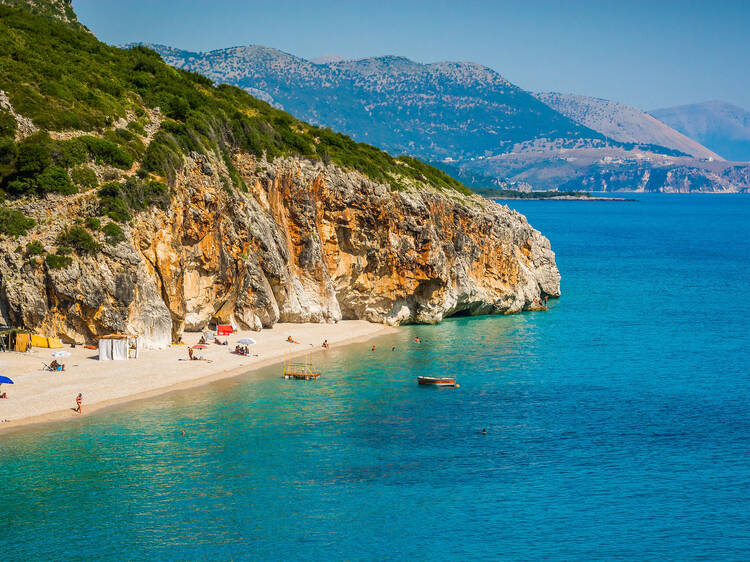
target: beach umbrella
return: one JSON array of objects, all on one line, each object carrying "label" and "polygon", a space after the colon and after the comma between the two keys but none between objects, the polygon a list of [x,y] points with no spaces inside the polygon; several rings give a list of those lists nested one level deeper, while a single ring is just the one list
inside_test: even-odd
[{"label": "beach umbrella", "polygon": [[250,338],[243,338],[239,340],[238,341],[239,344],[252,345],[256,344],[256,342],[254,339]]},{"label": "beach umbrella", "polygon": [[3,383],[8,384],[14,384],[12,380],[9,378],[5,376],[0,376],[0,387],[1,387]]},{"label": "beach umbrella", "polygon": [[193,346],[192,345],[193,349],[204,349],[208,347],[207,345],[203,344],[197,344]]},{"label": "beach umbrella", "polygon": [[70,352],[66,351],[56,351],[58,352],[53,352],[52,355],[54,357],[65,357],[70,356]]}]

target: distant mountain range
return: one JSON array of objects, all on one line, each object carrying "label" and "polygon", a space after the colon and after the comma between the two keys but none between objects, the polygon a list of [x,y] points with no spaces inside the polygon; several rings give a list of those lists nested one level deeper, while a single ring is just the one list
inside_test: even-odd
[{"label": "distant mountain range", "polygon": [[721,157],[690,137],[673,129],[654,117],[632,106],[609,100],[577,95],[551,92],[535,94],[537,98],[564,115],[615,140],[625,143],[648,143],[671,148],[698,158],[707,158],[722,159]]},{"label": "distant mountain range", "polygon": [[199,72],[215,81],[234,84],[299,117],[315,124],[331,127],[395,153],[407,153],[427,159],[461,159],[511,151],[516,144],[537,138],[573,143],[580,139],[605,145],[604,136],[565,117],[490,69],[476,64],[448,62],[425,64],[394,56],[315,63],[271,48],[259,46],[238,47],[202,53],[195,53],[158,45],[146,45],[160,53],[166,62],[174,66]]},{"label": "distant mountain range", "polygon": [[475,187],[506,187],[516,185],[538,189],[580,190],[737,191],[750,188],[749,174],[722,160],[712,151],[634,108],[611,102],[561,94],[532,94],[514,85],[492,69],[466,62],[419,63],[397,56],[345,60],[333,55],[310,61],[264,46],[237,47],[202,53],[191,52],[160,45],[148,45],[173,66],[198,72],[215,81],[237,85],[254,95],[309,122],[346,133],[358,141],[371,143],[395,154],[406,153],[438,164],[445,170]]},{"label": "distant mountain range", "polygon": [[721,101],[711,101],[707,102],[655,110],[648,112],[654,117],[687,136],[699,142],[728,160],[743,161],[750,161],[750,112],[740,107]]}]

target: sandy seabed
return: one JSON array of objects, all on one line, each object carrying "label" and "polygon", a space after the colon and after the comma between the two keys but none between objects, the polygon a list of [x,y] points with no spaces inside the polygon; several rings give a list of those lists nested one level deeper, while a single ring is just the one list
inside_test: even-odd
[{"label": "sandy seabed", "polygon": [[[397,330],[391,327],[359,320],[350,320],[332,324],[299,324],[281,323],[260,332],[238,332],[228,337],[229,346],[211,344],[195,353],[209,361],[188,361],[187,345],[175,345],[163,350],[143,350],[138,359],[123,361],[98,361],[98,350],[64,347],[71,355],[57,360],[65,364],[65,372],[50,372],[42,369],[53,360],[52,349],[35,348],[29,353],[8,352],[0,354],[0,373],[13,379],[14,385],[2,384],[2,392],[7,392],[9,398],[0,400],[0,430],[87,415],[102,408],[133,400],[147,398],[170,391],[202,385],[217,380],[250,372],[282,361],[286,358],[320,350],[323,341],[327,340],[332,347],[364,341]],[[232,353],[238,340],[248,336],[258,342],[250,347],[251,357]],[[184,333],[184,342],[189,345],[198,343],[200,333]],[[74,412],[77,393],[83,393],[83,415]],[[299,343],[290,343],[285,340],[289,336]]]}]

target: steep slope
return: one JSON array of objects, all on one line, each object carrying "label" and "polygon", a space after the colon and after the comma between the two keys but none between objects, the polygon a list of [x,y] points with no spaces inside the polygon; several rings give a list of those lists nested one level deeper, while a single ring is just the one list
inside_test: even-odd
[{"label": "steep slope", "polygon": [[0,5],[5,5],[11,7],[24,9],[36,15],[44,16],[80,29],[85,29],[79,22],[72,6],[72,0],[0,0]]},{"label": "steep slope", "polygon": [[[419,64],[399,56],[315,63],[267,47],[251,46],[196,53],[153,44],[170,65],[202,73],[217,83],[230,83],[313,123],[345,131],[358,140],[370,142],[394,154],[411,154],[432,162],[442,161],[458,172],[455,178],[486,178],[487,186],[528,183],[535,189],[582,189],[584,184],[602,189],[686,191],[740,191],[750,187],[744,180],[745,170],[737,170],[729,163],[709,162],[678,150],[646,142],[619,142],[570,119],[503,78],[491,69],[470,63]],[[658,170],[652,177],[666,179],[664,184],[643,180],[651,169]],[[669,178],[686,178],[675,185]]]},{"label": "steep slope", "polygon": [[76,25],[0,6],[0,188],[6,198],[0,208],[0,315],[4,322],[83,343],[113,331],[137,332],[152,346],[165,346],[184,330],[200,329],[219,319],[259,330],[280,320],[326,322],[353,317],[388,323],[435,322],[450,314],[509,313],[538,307],[541,295],[559,296],[559,276],[548,241],[519,214],[470,194],[466,187],[433,167],[408,157],[396,158],[335,132],[306,124],[232,86],[214,87],[204,76],[168,67],[156,53],[143,48],[121,50],[101,43]]},{"label": "steep slope", "polygon": [[198,72],[219,83],[232,83],[252,93],[262,92],[266,100],[309,122],[337,129],[396,154],[405,153],[428,159],[465,158],[508,151],[517,143],[538,138],[563,140],[571,145],[583,142],[602,144],[603,136],[561,115],[488,68],[470,63],[445,62],[430,64],[421,64],[402,57],[391,56],[353,60],[344,60],[317,64],[268,47],[258,46],[239,47],[202,53],[193,53],[159,45],[146,45],[158,51],[172,66]]},{"label": "steep slope", "polygon": [[708,158],[721,159],[721,157],[692,139],[678,132],[644,112],[626,104],[598,98],[553,92],[535,94],[536,97],[557,111],[577,122],[615,140],[625,143],[653,144],[671,148],[698,158]]},{"label": "steep slope", "polygon": [[750,112],[740,107],[721,101],[711,101],[701,103],[654,110],[648,113],[683,134],[699,142],[728,160],[743,162],[750,162]]}]

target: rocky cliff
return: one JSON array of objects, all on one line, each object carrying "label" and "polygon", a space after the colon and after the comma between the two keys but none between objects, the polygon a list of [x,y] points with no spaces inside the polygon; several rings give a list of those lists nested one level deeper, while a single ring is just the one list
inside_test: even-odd
[{"label": "rocky cliff", "polygon": [[559,277],[548,241],[515,212],[472,195],[466,186],[413,157],[395,157],[333,131],[305,123],[232,86],[215,86],[203,76],[167,66],[155,52],[142,48],[124,50],[105,45],[79,26],[54,16],[58,2],[30,2],[25,10],[0,5],[0,317],[4,323],[62,337],[66,341],[89,342],[106,333],[125,331],[143,335],[148,346],[161,347],[175,340],[184,330],[199,330],[218,320],[257,330],[281,322],[334,322],[347,317],[385,323],[436,322],[452,314],[511,313],[540,306],[539,296],[559,296]]},{"label": "rocky cliff", "polygon": [[115,245],[105,245],[98,255],[77,257],[69,267],[54,270],[12,248],[36,239],[51,251],[59,233],[73,218],[91,214],[99,202],[92,193],[70,198],[56,197],[20,207],[40,225],[18,240],[4,240],[0,274],[0,312],[6,322],[61,336],[65,341],[88,341],[115,330],[142,333],[150,346],[166,346],[184,330],[199,330],[215,320],[234,322],[243,328],[260,329],[278,322],[330,322],[353,318],[392,324],[437,322],[450,315],[512,313],[535,307],[536,297],[560,295],[559,276],[549,243],[521,214],[479,198],[424,189],[392,190],[357,173],[298,158],[282,158],[270,163],[240,152],[233,158],[248,187],[248,193],[229,193],[218,179],[222,163],[195,153],[186,158],[172,190],[171,204],[167,210],[152,209],[137,216],[126,230],[127,239]]}]

